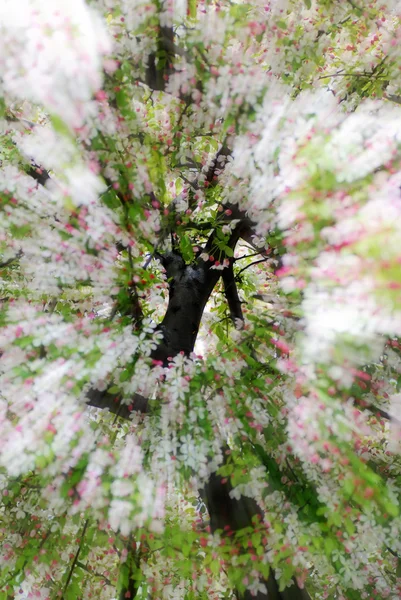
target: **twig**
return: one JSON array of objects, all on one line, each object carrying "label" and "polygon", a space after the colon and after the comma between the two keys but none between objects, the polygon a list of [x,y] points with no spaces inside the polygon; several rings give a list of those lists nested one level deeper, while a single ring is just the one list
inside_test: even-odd
[{"label": "twig", "polygon": [[111,581],[105,576],[101,574],[94,571],[89,570],[87,566],[81,562],[77,560],[76,562],[76,566],[84,570],[89,573],[89,574],[102,579],[109,585],[111,586],[113,585]]},{"label": "twig", "polygon": [[31,130],[37,126],[38,124],[21,117],[12,116],[8,116],[5,121],[12,123],[19,122],[24,124],[25,125]]},{"label": "twig", "polygon": [[17,255],[0,264],[0,269],[4,268],[8,266],[20,258],[22,255],[23,254],[21,250],[17,253]]},{"label": "twig", "polygon": [[400,555],[396,552],[392,550],[389,546],[386,546],[386,549],[395,557],[399,559],[400,557]]},{"label": "twig", "polygon": [[361,409],[369,411],[387,420],[389,420],[401,425],[401,421],[396,418],[389,413],[378,407],[370,403],[368,403],[361,399],[355,398],[355,402]]},{"label": "twig", "polygon": [[221,147],[218,151],[209,168],[206,174],[206,182],[212,183],[216,171],[219,167],[219,163],[218,159],[221,157],[227,158],[232,155],[231,150],[227,147],[225,139]]},{"label": "twig", "polygon": [[146,260],[142,267],[145,271],[154,257],[156,252],[156,251],[155,252],[150,254]]},{"label": "twig", "polygon": [[253,266],[260,263],[265,262],[270,259],[270,257],[266,257],[253,262],[246,266],[241,269],[237,274],[235,278],[237,280],[241,273],[252,266]]},{"label": "twig", "polygon": [[401,105],[401,96],[389,94],[384,94],[383,97],[384,98],[397,104]]},{"label": "twig", "polygon": [[346,0],[351,6],[354,10],[362,14],[363,12],[363,11],[359,6],[355,4],[353,0]]},{"label": "twig", "polygon": [[[129,293],[131,300],[132,304],[131,309],[131,314],[133,325],[134,330],[137,329],[139,324],[142,323],[143,317],[143,313],[139,299],[138,291],[136,286],[133,280],[129,285]],[[128,250],[128,254],[130,269],[131,277],[133,277],[134,272],[134,268],[131,248],[129,245]]]},{"label": "twig", "polygon": [[252,254],[248,255],[244,255],[233,259],[234,262],[236,262],[245,258],[250,258],[256,256],[258,256],[266,250],[261,250],[260,252],[256,252]]},{"label": "twig", "polygon": [[45,169],[39,166],[34,163],[33,162],[31,166],[28,170],[27,173],[40,184],[43,186],[47,183],[47,181],[51,179],[48,171]]},{"label": "twig", "polygon": [[318,80],[327,79],[325,78],[342,77],[360,77],[368,79],[388,79],[384,76],[376,75],[376,76],[370,73],[335,73],[331,74],[325,75],[319,77]]},{"label": "twig", "polygon": [[145,414],[149,413],[149,399],[139,394],[135,393],[129,406],[121,402],[121,398],[117,397],[117,402],[115,401],[116,396],[106,391],[102,391],[92,388],[87,393],[87,405],[90,406],[102,409],[108,408],[110,412],[116,414],[116,413],[123,418],[129,419],[132,412],[139,412]]},{"label": "twig", "polygon": [[68,588],[73,572],[74,569],[77,563],[78,559],[81,549],[82,543],[84,539],[86,531],[89,521],[89,519],[87,519],[84,524],[80,538],[80,543],[71,566],[66,583],[64,587],[64,595]]},{"label": "twig", "polygon": [[140,567],[141,556],[141,552],[139,549],[133,548],[133,541],[132,534],[130,534],[127,545],[128,554],[126,564],[128,567],[128,580],[127,587],[123,586],[122,587],[119,594],[119,600],[123,600],[127,597],[134,599],[137,595],[139,587],[139,583],[138,578],[135,577]]}]

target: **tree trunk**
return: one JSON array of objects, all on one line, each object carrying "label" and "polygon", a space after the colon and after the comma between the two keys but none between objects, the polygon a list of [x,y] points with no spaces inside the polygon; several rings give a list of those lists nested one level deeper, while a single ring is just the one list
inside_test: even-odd
[{"label": "tree trunk", "polygon": [[[172,254],[163,261],[167,276],[170,280],[168,309],[160,327],[163,333],[164,339],[154,354],[154,358],[164,361],[182,351],[188,356],[193,350],[204,308],[222,272],[211,268],[201,260],[195,267],[185,265],[181,256]],[[222,478],[213,473],[201,494],[208,509],[212,531],[223,530],[227,527],[234,532],[253,525],[252,520],[256,515],[262,516],[261,510],[253,499],[242,497],[238,500],[230,497],[229,493],[232,488],[229,482],[223,483]],[[299,588],[296,583],[282,592],[279,591],[274,572],[272,569],[268,579],[265,583],[268,593],[259,593],[254,597],[247,591],[243,596],[243,600],[311,600],[307,591]],[[238,233],[229,243],[234,247],[239,237]]]},{"label": "tree trunk", "polygon": [[[186,265],[181,255],[174,251],[163,255],[157,255],[164,266],[169,283],[169,300],[165,317],[159,326],[164,338],[152,355],[153,359],[161,361],[166,367],[169,360],[181,352],[190,355],[194,348],[204,308],[223,271],[211,268],[213,262],[206,262],[199,258],[193,265]],[[212,532],[228,527],[234,532],[253,525],[252,520],[256,515],[262,516],[260,508],[254,500],[244,497],[239,500],[231,498],[229,493],[232,488],[229,482],[223,483],[222,478],[214,473],[201,492],[209,513]],[[298,587],[296,583],[282,592],[279,591],[273,569],[265,583],[268,593],[259,593],[254,597],[247,590],[240,600],[306,600],[310,600],[309,594]],[[115,398],[111,399],[107,393],[91,390],[89,394],[89,404],[103,408],[107,407],[113,412],[125,417],[129,414],[127,407],[115,403]],[[235,307],[239,303],[234,277],[226,284],[226,295],[228,289],[233,301],[230,307],[231,313],[239,312]],[[233,249],[243,231],[244,224],[249,229],[248,222],[243,221],[234,231],[227,245]],[[138,411],[147,412],[146,398],[138,397]],[[210,253],[214,246],[214,235],[212,233],[203,251]],[[136,410],[134,397],[132,410]],[[231,285],[235,290],[230,290]]]},{"label": "tree trunk", "polygon": [[210,268],[210,264],[199,258],[194,266],[185,264],[181,256],[173,252],[162,258],[162,263],[166,270],[167,277],[170,281],[169,286],[169,301],[165,316],[159,327],[163,334],[163,341],[153,353],[152,357],[165,363],[168,358],[173,357],[183,351],[187,356],[193,351],[197,336],[204,308],[221,274],[219,270]]},{"label": "tree trunk", "polygon": [[[253,520],[256,515],[263,517],[261,510],[254,500],[246,497],[242,497],[238,500],[230,497],[229,493],[232,489],[230,482],[226,480],[223,481],[220,476],[213,473],[201,493],[202,498],[208,509],[210,517],[210,524],[212,532],[219,530],[223,531],[228,529],[233,532],[238,531],[246,527],[253,527]],[[267,581],[263,581],[267,590],[267,594],[258,591],[257,596],[252,596],[250,592],[246,591],[240,599],[243,600],[311,600],[307,590],[299,588],[295,581],[292,586],[280,592],[274,572],[271,568],[269,576]]]}]

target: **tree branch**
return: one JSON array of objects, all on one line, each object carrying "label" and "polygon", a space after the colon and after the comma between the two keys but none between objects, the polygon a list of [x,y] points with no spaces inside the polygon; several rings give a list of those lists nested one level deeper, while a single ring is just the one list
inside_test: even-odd
[{"label": "tree branch", "polygon": [[22,255],[23,254],[22,251],[19,251],[15,256],[9,259],[2,263],[0,263],[0,269],[2,269],[8,266],[19,259]]},{"label": "tree branch", "polygon": [[224,157],[226,162],[227,158],[232,155],[232,152],[224,142],[221,147],[216,154],[216,155],[209,167],[209,168],[206,174],[206,180],[209,184],[212,183],[215,176],[217,170],[219,170],[219,158]]},{"label": "tree branch", "polygon": [[383,97],[388,100],[397,104],[401,105],[401,96],[390,94],[384,94]]},{"label": "tree branch", "polygon": [[84,539],[89,521],[88,519],[87,519],[84,524],[80,538],[80,542],[76,553],[69,572],[66,583],[64,587],[64,595],[68,588],[74,569],[77,563],[78,559],[81,549],[82,543]]},{"label": "tree branch", "polygon": [[[262,511],[254,499],[242,495],[239,500],[231,497],[230,493],[233,489],[229,478],[224,479],[214,472],[200,493],[203,500],[207,506],[210,517],[210,525],[212,532],[222,531],[224,535],[237,532],[247,527],[254,528],[254,519],[256,515],[262,520],[263,516]],[[259,591],[255,597],[247,590],[241,600],[287,600],[312,600],[306,590],[300,588],[295,584],[280,593],[274,572],[271,568],[267,581],[263,582],[267,589],[267,595]]]},{"label": "tree branch", "polygon": [[358,13],[358,17],[359,16],[363,14],[363,10],[357,5],[356,4],[353,0],[346,0],[351,6],[354,10],[354,11]]},{"label": "tree branch", "polygon": [[105,581],[107,585],[111,586],[113,585],[111,581],[105,576],[101,574],[91,570],[83,563],[78,560],[76,562],[76,566],[80,568],[88,573]]},{"label": "tree branch", "polygon": [[237,280],[242,272],[243,272],[247,269],[257,264],[264,262],[266,262],[271,257],[266,257],[253,262],[247,265],[240,270],[237,274],[235,278]]},{"label": "tree branch", "polygon": [[240,260],[243,260],[245,258],[251,258],[257,256],[258,256],[262,253],[260,252],[256,252],[252,254],[246,254],[244,255],[233,259],[235,263],[236,262]]},{"label": "tree branch", "polygon": [[92,388],[86,395],[88,400],[87,403],[90,406],[102,409],[107,409],[112,413],[125,419],[130,419],[131,414],[134,412],[139,412],[146,415],[149,411],[149,399],[139,394],[134,394],[130,405],[123,404],[120,396],[113,395],[106,391],[102,391]]},{"label": "tree branch", "polygon": [[265,248],[259,248],[252,240],[253,237],[257,237],[254,228],[254,224],[249,221],[249,226],[242,229],[241,232],[241,238],[255,250],[255,251],[264,256],[267,256],[270,251]]},{"label": "tree branch", "polygon": [[[174,43],[174,31],[172,27],[165,27],[161,26],[159,29],[159,34],[157,40],[157,49],[149,55],[146,69],[145,82],[150,88],[156,91],[164,91],[168,77],[174,71],[172,63],[175,54],[179,54],[178,49]],[[164,65],[160,69],[160,62],[163,61]]]},{"label": "tree branch", "polygon": [[393,422],[401,426],[401,421],[389,413],[378,407],[370,403],[365,402],[363,399],[355,399],[355,403],[362,409],[367,410],[371,412],[376,416],[380,416],[380,417]]},{"label": "tree branch", "polygon": [[119,595],[119,600],[124,600],[128,598],[132,600],[136,597],[140,586],[138,574],[140,566],[141,552],[138,547],[137,549],[131,533],[127,545],[128,554],[126,558],[126,562],[121,565],[121,568],[128,568],[127,579],[127,584],[122,586]]},{"label": "tree branch", "polygon": [[27,173],[40,184],[43,186],[51,179],[49,174],[48,171],[43,168],[42,168],[34,163],[32,163],[32,166],[28,169]]},{"label": "tree branch", "polygon": [[230,316],[234,324],[237,319],[243,322],[244,320],[242,309],[242,304],[239,297],[234,275],[233,266],[231,261],[230,266],[222,270],[222,277],[224,286],[225,294],[228,304],[230,311]]}]

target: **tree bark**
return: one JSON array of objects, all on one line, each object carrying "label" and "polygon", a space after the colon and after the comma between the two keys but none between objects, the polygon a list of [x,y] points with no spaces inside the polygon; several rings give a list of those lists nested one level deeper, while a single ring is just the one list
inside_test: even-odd
[{"label": "tree bark", "polygon": [[[186,265],[181,256],[173,252],[162,260],[167,276],[170,281],[169,288],[169,301],[165,316],[159,327],[163,334],[163,340],[153,354],[153,358],[162,361],[165,365],[168,358],[172,358],[181,352],[188,355],[193,351],[204,309],[209,298],[221,275],[222,271],[212,268],[213,263],[205,261],[199,258],[194,265]],[[234,233],[228,245],[234,248],[240,233]]]},{"label": "tree bark", "polygon": [[[204,308],[223,271],[211,268],[211,264],[199,259],[195,266],[186,265],[180,256],[173,253],[163,260],[168,279],[170,279],[168,308],[160,327],[163,333],[163,341],[154,353],[154,357],[164,362],[178,353],[183,352],[188,355],[193,351]],[[242,497],[238,500],[230,497],[231,485],[229,481],[223,482],[222,478],[216,474],[212,475],[201,493],[208,509],[212,531],[229,529],[234,532],[253,525],[252,519],[256,516],[263,517],[261,510],[253,499]],[[255,597],[247,590],[243,596],[244,600],[311,600],[307,591],[298,587],[295,581],[291,587],[280,593],[274,571],[271,570],[268,580],[264,582],[268,593],[259,593]],[[242,315],[234,278],[229,276],[224,278],[231,312],[234,318]],[[240,236],[249,225],[248,221],[240,224],[234,231],[228,244],[233,250]],[[205,247],[207,253],[213,246],[213,233]]]},{"label": "tree bark", "polygon": [[[165,269],[169,283],[169,301],[165,316],[159,327],[163,334],[163,339],[151,357],[166,364],[181,351],[188,355],[193,351],[200,323],[205,306],[223,271],[211,268],[213,263],[199,259],[192,265],[186,265],[183,258],[175,251],[159,257]],[[234,532],[253,525],[253,519],[256,515],[263,517],[261,510],[253,499],[242,497],[238,500],[230,497],[231,485],[229,481],[224,482],[219,475],[213,473],[201,493],[209,512],[212,531],[229,529]],[[263,582],[267,589],[267,594],[259,592],[255,597],[247,590],[240,600],[305,600],[310,600],[309,594],[295,583],[290,587],[280,593],[274,572],[272,569],[267,580]],[[228,278],[224,276],[231,313],[235,317],[239,317],[240,305],[234,279],[229,272]],[[240,223],[233,232],[228,244],[233,250],[245,225]],[[205,253],[212,252],[214,237],[212,233],[205,247]],[[147,408],[146,399],[139,398],[139,406]],[[98,397],[96,406],[101,406],[102,402]],[[93,399],[97,391],[91,391]],[[124,413],[127,407],[123,407]]]},{"label": "tree bark", "polygon": [[[253,499],[243,496],[238,500],[229,496],[232,489],[230,480],[223,479],[214,472],[201,492],[201,496],[207,507],[210,517],[210,526],[213,533],[218,530],[236,532],[246,527],[254,527],[253,519],[257,515],[263,519],[262,510]],[[273,569],[271,569],[267,580],[263,581],[267,590],[267,594],[259,591],[255,597],[248,590],[239,598],[243,600],[311,600],[307,591],[298,587],[295,580],[292,586],[280,592]]]}]

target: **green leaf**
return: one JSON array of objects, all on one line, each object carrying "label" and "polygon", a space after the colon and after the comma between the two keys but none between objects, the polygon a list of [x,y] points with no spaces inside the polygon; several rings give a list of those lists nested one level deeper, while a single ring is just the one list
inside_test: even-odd
[{"label": "green leaf", "polygon": [[183,235],[180,240],[180,250],[183,258],[185,262],[192,262],[194,258],[194,253],[193,249],[192,244],[188,236],[184,235]]},{"label": "green leaf", "polygon": [[197,5],[196,0],[188,0],[188,12],[189,16],[191,19],[195,19],[196,17]]},{"label": "green leaf", "polygon": [[399,507],[390,501],[386,499],[384,499],[382,503],[385,510],[389,515],[393,517],[397,517],[399,514]]},{"label": "green leaf", "polygon": [[324,545],[326,553],[330,556],[333,551],[334,551],[336,546],[335,545],[334,541],[329,537],[325,537],[324,540]]},{"label": "green leaf", "polygon": [[129,580],[129,568],[127,564],[122,564],[120,567],[118,583],[117,588],[119,592],[124,589],[127,588]]},{"label": "green leaf", "polygon": [[118,107],[123,110],[128,108],[129,106],[130,101],[128,96],[127,95],[124,91],[121,90],[116,93],[116,102]]},{"label": "green leaf", "polygon": [[69,128],[63,120],[57,115],[52,115],[50,118],[53,127],[55,131],[63,136],[65,136],[71,138],[71,133]]},{"label": "green leaf", "polygon": [[347,519],[344,521],[344,525],[346,530],[349,535],[354,535],[355,531],[355,526],[351,519]]},{"label": "green leaf", "polygon": [[129,370],[124,370],[120,375],[119,380],[121,381],[119,382],[124,382],[130,379],[131,378],[131,374]]},{"label": "green leaf", "polygon": [[220,564],[218,560],[213,560],[209,565],[212,572],[215,576],[219,575],[220,573]]},{"label": "green leaf", "polygon": [[64,592],[63,596],[64,600],[75,600],[80,597],[81,589],[81,587],[80,582],[75,582],[71,581],[68,586],[68,587]]},{"label": "green leaf", "polygon": [[111,387],[106,391],[111,394],[116,394],[120,392],[120,390],[118,386],[113,386]]}]

